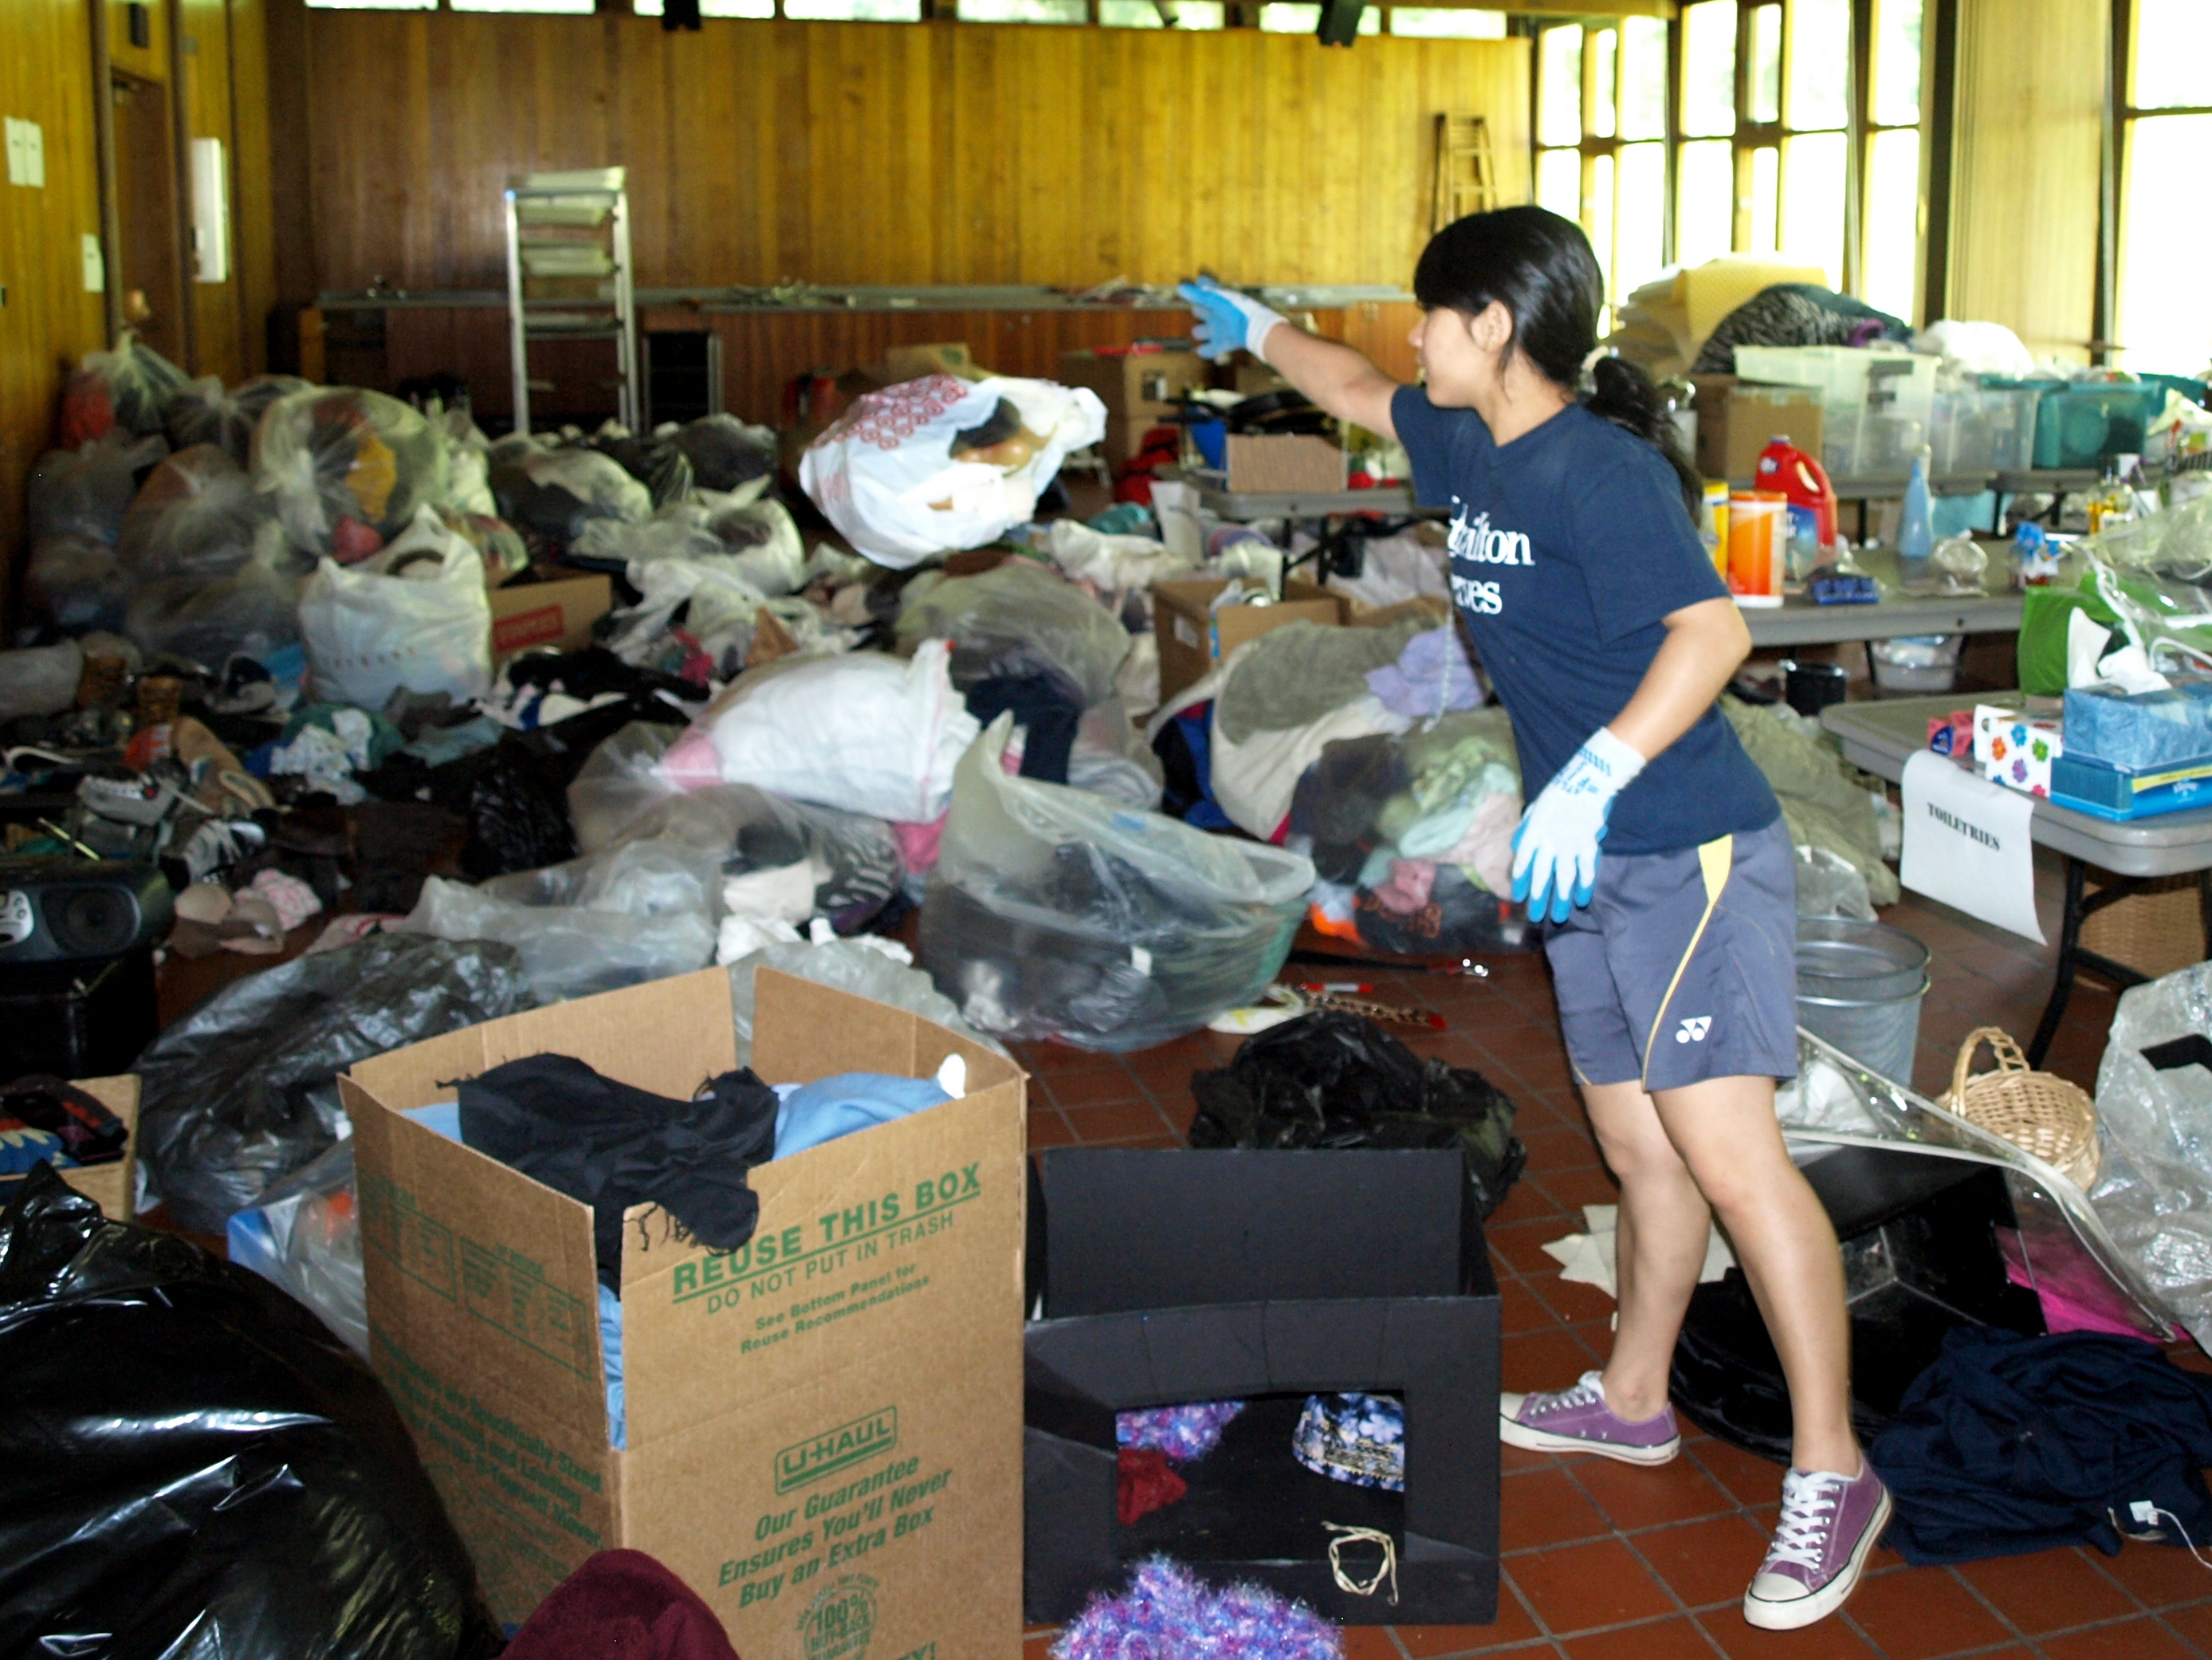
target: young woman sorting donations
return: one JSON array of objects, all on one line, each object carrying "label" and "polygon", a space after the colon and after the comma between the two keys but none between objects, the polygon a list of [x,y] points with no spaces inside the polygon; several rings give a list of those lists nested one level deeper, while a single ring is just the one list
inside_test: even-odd
[{"label": "young woman sorting donations", "polygon": [[1668,1395],[1670,1358],[1717,1213],[1754,1292],[1790,1386],[1795,1441],[1775,1539],[1743,1598],[1746,1619],[1769,1630],[1808,1626],[1843,1604],[1888,1518],[1890,1500],[1854,1439],[1849,1409],[1849,1332],[1839,1248],[1825,1212],[1787,1154],[1774,1110],[1776,1081],[1795,1076],[1795,860],[1776,800],[1715,703],[1749,649],[1748,633],[1692,527],[1699,480],[1678,455],[1668,417],[1641,372],[1595,347],[1602,277],[1583,233],[1565,218],[1528,206],[1462,218],[1429,242],[1413,278],[1423,315],[1412,334],[1425,385],[1398,385],[1352,349],[1307,335],[1252,299],[1205,281],[1184,284],[1203,353],[1251,350],[1330,414],[1402,444],[1423,504],[1449,509],[1449,587],[1482,664],[1512,721],[1529,803],[1515,836],[1513,895],[1542,926],[1568,1052],[1603,1156],[1620,1183],[1617,1330],[1608,1363],[1565,1388],[1501,1396],[1500,1434],[1511,1445],[1657,1466],[1677,1456],[1680,1440]]}]

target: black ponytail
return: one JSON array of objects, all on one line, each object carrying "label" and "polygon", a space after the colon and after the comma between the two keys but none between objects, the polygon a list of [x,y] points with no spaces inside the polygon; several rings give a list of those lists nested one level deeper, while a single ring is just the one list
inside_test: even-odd
[{"label": "black ponytail", "polygon": [[[1425,309],[1448,308],[1473,318],[1494,302],[1504,304],[1514,324],[1507,354],[1518,350],[1545,377],[1571,393],[1579,390],[1584,362],[1596,345],[1596,324],[1603,302],[1603,277],[1587,239],[1575,222],[1540,208],[1525,205],[1461,218],[1432,237],[1419,259],[1414,278],[1414,295]],[[1611,354],[1598,360],[1592,373],[1595,389],[1582,400],[1595,413],[1656,447],[1675,471],[1692,522],[1702,512],[1703,481],[1684,453],[1670,413],[1650,380],[1637,366]]]}]

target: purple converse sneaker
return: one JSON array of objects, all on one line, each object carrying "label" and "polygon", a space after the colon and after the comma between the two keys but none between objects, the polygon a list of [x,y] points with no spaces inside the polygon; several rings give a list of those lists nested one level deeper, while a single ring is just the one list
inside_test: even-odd
[{"label": "purple converse sneaker", "polygon": [[1638,1465],[1656,1466],[1675,1458],[1681,1442],[1670,1405],[1643,1422],[1630,1422],[1616,1415],[1607,1405],[1598,1371],[1584,1372],[1575,1386],[1564,1390],[1500,1394],[1500,1437],[1506,1444],[1534,1450],[1592,1453]]},{"label": "purple converse sneaker", "polygon": [[1749,1624],[1767,1630],[1796,1629],[1814,1623],[1840,1608],[1856,1585],[1865,1560],[1880,1537],[1892,1512],[1889,1495],[1871,1467],[1863,1462],[1862,1473],[1855,1481],[1833,1473],[1790,1470],[1785,1475],[1782,1511],[1771,1548],[1746,1594],[1742,1609]]}]

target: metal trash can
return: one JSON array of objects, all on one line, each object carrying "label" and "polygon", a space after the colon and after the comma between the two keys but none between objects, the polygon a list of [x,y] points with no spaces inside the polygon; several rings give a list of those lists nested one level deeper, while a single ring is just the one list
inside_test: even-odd
[{"label": "metal trash can", "polygon": [[1800,917],[1796,924],[1797,1015],[1801,1025],[1886,1078],[1911,1087],[1922,1001],[1929,988],[1929,949],[1911,935],[1884,924],[1843,917]]}]

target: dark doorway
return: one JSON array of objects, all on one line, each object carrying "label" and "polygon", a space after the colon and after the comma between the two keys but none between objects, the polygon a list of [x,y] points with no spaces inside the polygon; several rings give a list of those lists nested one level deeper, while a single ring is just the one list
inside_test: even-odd
[{"label": "dark doorway", "polygon": [[119,298],[122,321],[157,352],[179,364],[186,362],[178,170],[169,89],[157,82],[118,72],[112,75],[116,195],[120,246],[110,252],[117,268],[108,277]]}]

